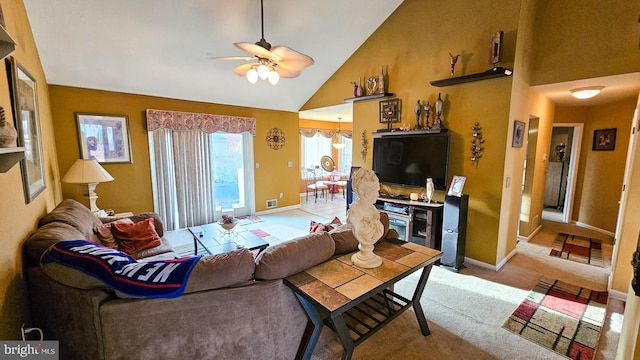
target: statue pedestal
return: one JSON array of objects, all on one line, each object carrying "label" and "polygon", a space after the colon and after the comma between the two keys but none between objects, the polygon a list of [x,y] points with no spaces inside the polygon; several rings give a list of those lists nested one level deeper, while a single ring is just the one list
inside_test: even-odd
[{"label": "statue pedestal", "polygon": [[355,265],[362,268],[376,268],[382,264],[382,260],[379,256],[374,254],[373,251],[374,245],[367,245],[360,243],[359,247],[360,251],[351,256],[351,260],[353,263]]}]

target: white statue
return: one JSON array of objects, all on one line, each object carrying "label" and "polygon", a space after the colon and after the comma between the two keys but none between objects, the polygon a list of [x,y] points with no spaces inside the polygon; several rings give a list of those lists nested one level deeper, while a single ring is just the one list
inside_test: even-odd
[{"label": "white statue", "polygon": [[359,243],[359,251],[351,257],[353,264],[363,268],[374,268],[382,265],[382,259],[373,253],[374,245],[383,234],[384,228],[380,220],[380,216],[378,211],[374,205],[379,195],[380,185],[378,178],[372,170],[363,167],[356,171],[352,179],[352,184],[353,190],[358,197],[351,205],[347,214],[347,223],[351,225],[355,236]]}]

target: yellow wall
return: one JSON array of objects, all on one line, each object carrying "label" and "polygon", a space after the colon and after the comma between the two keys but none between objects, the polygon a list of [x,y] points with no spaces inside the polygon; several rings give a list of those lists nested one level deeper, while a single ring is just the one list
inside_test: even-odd
[{"label": "yellow wall", "polygon": [[[278,199],[279,207],[299,204],[298,182],[299,174],[299,154],[298,117],[297,113],[196,102],[60,86],[50,86],[52,116],[55,120],[56,132],[56,145],[58,150],[61,173],[65,173],[79,156],[79,149],[74,112],[82,112],[127,115],[129,119],[133,164],[109,164],[103,166],[116,179],[111,182],[99,184],[96,190],[99,196],[98,202],[99,208],[111,208],[118,212],[130,211],[134,212],[153,211],[153,206],[148,141],[144,111],[149,108],[154,109],[251,117],[256,118],[256,135],[254,139],[254,161],[261,164],[255,171],[256,211],[265,210],[267,199]],[[268,147],[266,141],[266,132],[273,127],[278,127],[285,132],[286,144],[283,149],[273,150]],[[63,184],[63,196],[83,201],[79,186],[72,184]],[[294,166],[288,167],[288,161],[292,161]],[[283,192],[283,199],[279,198],[279,192]]]},{"label": "yellow wall", "polygon": [[639,9],[637,0],[617,0],[613,2],[597,0],[551,1],[537,1],[536,38],[533,62],[532,85],[537,85],[604,76],[636,72],[640,71],[640,51],[638,51],[638,15]]},{"label": "yellow wall", "polygon": [[[470,195],[470,204],[466,248],[466,256],[495,265],[502,190],[502,172],[509,130],[512,126],[509,117],[511,78],[494,79],[440,88],[428,85],[430,81],[450,77],[449,52],[462,55],[456,66],[455,74],[460,75],[481,72],[491,68],[487,61],[489,35],[500,30],[505,31],[503,66],[513,67],[520,3],[511,1],[489,1],[455,0],[444,6],[427,6],[420,0],[405,0],[399,7],[302,108],[310,109],[343,103],[345,98],[352,97],[350,81],[378,75],[383,64],[387,78],[387,89],[401,99],[401,123],[415,124],[414,106],[417,99],[434,104],[440,91],[444,102],[444,125],[451,133],[449,180],[455,175],[467,176],[464,192]],[[372,144],[371,133],[385,126],[378,122],[378,100],[356,102],[353,107],[354,127],[353,165],[371,166]],[[469,145],[472,138],[472,125],[478,121],[483,128],[486,150],[477,168],[471,163]],[[367,159],[363,162],[360,156],[361,136],[364,130],[369,141]],[[435,199],[441,199],[443,194],[438,192]]]},{"label": "yellow wall", "polygon": [[[615,232],[618,210],[618,203],[620,199],[632,120],[637,98],[633,97],[624,100],[604,105],[585,107],[556,107],[555,123],[583,123],[584,125],[573,213],[571,218],[577,221],[612,233]],[[617,132],[615,151],[592,151],[594,130],[616,128]]]},{"label": "yellow wall", "polygon": [[[7,30],[10,35],[18,45],[12,56],[27,69],[36,80],[39,118],[40,122],[47,189],[29,204],[25,204],[20,168],[18,164],[5,173],[0,173],[0,227],[2,246],[0,258],[0,339],[20,340],[20,328],[23,323],[30,324],[29,306],[22,266],[22,244],[36,226],[38,219],[51,209],[60,198],[60,190],[57,180],[59,176],[53,133],[53,123],[49,108],[49,96],[46,82],[24,6],[21,1],[0,0]],[[12,119],[11,103],[6,72],[0,70],[0,104],[5,110],[8,121]]]}]

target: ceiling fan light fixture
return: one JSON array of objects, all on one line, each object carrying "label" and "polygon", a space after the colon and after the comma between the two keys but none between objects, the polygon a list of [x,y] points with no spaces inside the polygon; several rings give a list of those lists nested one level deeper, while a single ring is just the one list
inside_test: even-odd
[{"label": "ceiling fan light fixture", "polygon": [[246,76],[248,80],[251,84],[256,84],[259,76],[257,71],[255,71],[257,70],[253,68],[248,71],[247,70]]},{"label": "ceiling fan light fixture", "polygon": [[273,85],[275,85],[279,82],[280,76],[280,74],[274,69],[272,69],[269,73],[268,78],[269,82]]},{"label": "ceiling fan light fixture", "polygon": [[266,65],[262,64],[260,64],[257,68],[257,72],[260,79],[265,80],[268,78],[270,70],[269,69]]},{"label": "ceiling fan light fixture", "polygon": [[573,97],[580,99],[588,99],[593,97],[597,95],[601,92],[604,87],[605,86],[588,86],[590,87],[586,87],[578,88],[570,90],[572,94]]}]

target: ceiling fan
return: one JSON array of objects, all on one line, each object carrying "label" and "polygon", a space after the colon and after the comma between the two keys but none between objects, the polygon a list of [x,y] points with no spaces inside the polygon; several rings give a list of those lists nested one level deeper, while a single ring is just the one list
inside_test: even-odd
[{"label": "ceiling fan", "polygon": [[235,67],[234,72],[240,76],[246,76],[250,83],[255,84],[259,78],[263,80],[267,79],[273,85],[277,84],[280,78],[293,78],[298,76],[302,70],[314,63],[314,60],[310,57],[285,46],[273,46],[264,39],[264,21],[263,0],[261,0],[261,39],[255,43],[241,42],[233,44],[253,56],[243,56],[213,57],[213,59],[222,60],[243,60],[251,62]]}]

